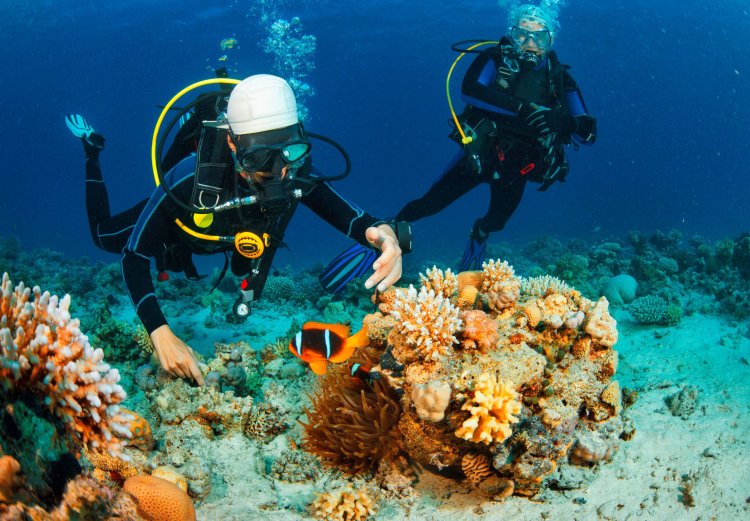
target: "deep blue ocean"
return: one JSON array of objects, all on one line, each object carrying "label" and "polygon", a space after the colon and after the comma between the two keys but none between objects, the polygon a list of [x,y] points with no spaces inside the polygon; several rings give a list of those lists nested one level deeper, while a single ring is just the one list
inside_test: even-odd
[{"label": "deep blue ocean", "polygon": [[[273,56],[260,47],[271,22],[262,20],[263,11],[285,19],[299,16],[303,34],[315,35],[317,46],[308,80],[316,94],[304,100],[311,114],[306,128],[338,140],[350,153],[354,167],[350,177],[335,184],[338,190],[376,216],[391,217],[408,201],[424,193],[458,149],[447,137],[451,130],[445,92],[445,76],[456,55],[449,45],[468,38],[497,39],[507,28],[506,2],[325,1],[99,1],[5,0],[0,4],[0,43],[3,53],[0,141],[3,145],[0,236],[17,235],[25,248],[48,247],[72,256],[114,261],[116,257],[97,251],[90,238],[84,209],[83,150],[63,124],[66,113],[81,113],[108,139],[101,163],[115,212],[128,208],[154,189],[148,149],[160,106],[186,85],[213,76],[212,68],[228,65],[236,79],[259,73],[275,73]],[[520,207],[504,232],[493,235],[492,241],[520,241],[546,234],[560,238],[579,237],[595,242],[632,231],[679,230],[687,237],[698,234],[715,241],[750,229],[750,144],[750,6],[744,1],[567,0],[560,8],[561,29],[555,46],[562,62],[570,65],[591,113],[598,118],[599,138],[593,147],[569,152],[571,171],[567,181],[539,194],[530,183]],[[414,248],[452,264],[461,252],[472,221],[485,212],[489,193],[485,184],[439,214],[417,223]],[[300,208],[286,237],[290,248],[277,262],[325,261],[350,242],[306,209]],[[338,174],[342,164],[316,144],[317,167]],[[460,62],[451,84],[458,109],[461,78],[471,57]],[[221,40],[236,38],[233,48],[221,49]]]}]

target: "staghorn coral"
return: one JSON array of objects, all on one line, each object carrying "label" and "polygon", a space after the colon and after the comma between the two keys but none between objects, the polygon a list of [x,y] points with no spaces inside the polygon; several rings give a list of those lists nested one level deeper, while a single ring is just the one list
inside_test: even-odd
[{"label": "staghorn coral", "polygon": [[122,489],[134,497],[138,505],[138,514],[148,521],[195,521],[196,514],[190,497],[176,485],[166,480],[148,475],[141,475],[127,478]]},{"label": "staghorn coral", "polygon": [[507,382],[498,382],[496,375],[483,372],[474,383],[473,397],[462,406],[462,410],[470,411],[471,417],[464,421],[461,427],[454,432],[456,436],[473,442],[489,444],[502,442],[510,436],[511,432],[510,425],[519,421],[516,415],[521,411],[521,403],[517,400],[518,396],[512,386]]},{"label": "staghorn coral", "polygon": [[313,517],[326,521],[364,521],[372,516],[376,513],[376,503],[365,489],[361,489],[355,492],[351,490],[346,490],[330,493],[323,493],[312,503],[310,508]]},{"label": "staghorn coral", "polygon": [[9,275],[5,273],[2,279],[2,302],[0,306],[0,386],[10,392],[28,391],[38,396],[82,444],[108,451],[112,454],[122,456],[123,440],[132,436],[127,425],[133,418],[120,411],[119,404],[127,396],[119,384],[120,374],[104,362],[102,350],[93,348],[80,330],[78,319],[72,319],[69,312],[70,296],[66,295],[62,300],[35,287],[31,290],[21,283],[13,289]]},{"label": "staghorn coral", "polygon": [[454,335],[460,328],[461,324],[458,316],[459,310],[447,299],[431,290],[422,287],[419,292],[411,285],[406,294],[399,294],[394,302],[392,313],[399,321],[395,326],[395,330],[404,335],[406,344],[413,347],[418,357],[429,360],[436,360],[450,352],[452,345],[458,341]]},{"label": "staghorn coral", "polygon": [[450,299],[458,289],[458,281],[456,276],[449,268],[444,271],[434,266],[430,269],[426,270],[425,274],[419,274],[421,286],[429,290],[433,290],[437,295],[441,295],[445,298]]},{"label": "staghorn coral", "polygon": [[411,397],[412,401],[415,406],[418,416],[423,420],[435,422],[443,419],[445,410],[449,403],[451,392],[451,388],[448,383],[440,381],[431,381],[425,384],[421,384],[413,387]]},{"label": "staghorn coral", "polygon": [[377,380],[370,386],[348,376],[347,372],[336,368],[323,377],[317,394],[311,397],[312,409],[304,409],[309,423],[300,422],[305,430],[303,444],[305,450],[318,456],[326,463],[353,474],[372,469],[382,460],[392,460],[399,452],[398,431],[395,427],[401,413],[401,406],[395,393],[385,381]]}]

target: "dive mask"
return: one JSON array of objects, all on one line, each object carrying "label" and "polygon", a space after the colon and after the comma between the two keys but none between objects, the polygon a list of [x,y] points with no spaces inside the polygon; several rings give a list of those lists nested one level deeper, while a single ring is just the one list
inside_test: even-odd
[{"label": "dive mask", "polygon": [[236,152],[236,158],[238,163],[242,169],[248,172],[262,172],[271,171],[275,158],[278,157],[286,164],[294,168],[301,166],[310,154],[311,148],[311,143],[306,139],[302,138],[297,140],[289,141],[283,143],[270,145],[258,145],[245,148],[238,148]]},{"label": "dive mask", "polygon": [[550,31],[546,29],[535,31],[530,31],[514,25],[510,31],[510,35],[513,41],[520,47],[528,45],[529,40],[533,40],[538,48],[543,51],[549,49],[552,43],[552,35]]}]

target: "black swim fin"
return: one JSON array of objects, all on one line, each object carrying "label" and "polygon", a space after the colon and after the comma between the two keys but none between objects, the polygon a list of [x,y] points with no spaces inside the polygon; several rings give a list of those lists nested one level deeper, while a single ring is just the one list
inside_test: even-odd
[{"label": "black swim fin", "polygon": [[362,276],[372,266],[379,252],[356,243],[355,245],[342,252],[326,266],[318,278],[322,286],[330,293],[336,294],[343,290],[348,283],[355,278]]}]

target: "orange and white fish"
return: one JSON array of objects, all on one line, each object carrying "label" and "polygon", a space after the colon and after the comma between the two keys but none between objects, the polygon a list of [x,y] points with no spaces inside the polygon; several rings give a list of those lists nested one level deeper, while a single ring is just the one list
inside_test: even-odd
[{"label": "orange and white fish", "polygon": [[328,324],[316,322],[306,322],[289,344],[289,350],[300,359],[308,363],[313,372],[319,375],[326,374],[327,362],[342,363],[353,355],[355,348],[369,346],[369,340],[365,327],[354,335],[349,336],[351,327],[339,324]]}]

